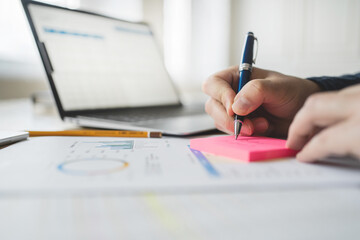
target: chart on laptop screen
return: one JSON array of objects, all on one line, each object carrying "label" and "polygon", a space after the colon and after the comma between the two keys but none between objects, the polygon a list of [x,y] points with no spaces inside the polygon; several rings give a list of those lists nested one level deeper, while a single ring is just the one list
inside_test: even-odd
[{"label": "chart on laptop screen", "polygon": [[64,110],[77,110],[102,108],[127,107],[173,104],[178,102],[177,96],[164,66],[163,61],[159,53],[151,31],[146,25],[126,22],[89,14],[39,5],[30,5],[29,10],[39,39],[46,47],[53,69],[52,77],[60,98]]}]

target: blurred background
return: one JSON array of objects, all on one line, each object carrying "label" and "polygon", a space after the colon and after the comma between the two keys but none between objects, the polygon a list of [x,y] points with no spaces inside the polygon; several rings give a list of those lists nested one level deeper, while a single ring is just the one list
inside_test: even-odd
[{"label": "blurred background", "polygon": [[[152,27],[164,57],[166,66],[170,74],[183,93],[200,98],[205,98],[200,89],[207,76],[228,66],[238,64],[245,34],[252,30],[259,39],[259,50],[256,66],[302,77],[325,75],[340,75],[346,73],[360,72],[360,0],[193,0],[47,0],[46,2],[71,8],[87,10],[127,20],[148,22]],[[40,58],[23,11],[20,0],[0,0],[0,99],[28,97],[35,92],[48,90],[47,82]]]}]

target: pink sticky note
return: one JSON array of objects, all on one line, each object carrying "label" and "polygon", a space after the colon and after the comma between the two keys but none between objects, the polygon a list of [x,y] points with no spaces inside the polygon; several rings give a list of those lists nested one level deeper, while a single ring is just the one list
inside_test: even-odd
[{"label": "pink sticky note", "polygon": [[237,140],[234,139],[234,136],[219,136],[221,137],[199,138],[190,140],[190,147],[197,150],[209,153],[216,155],[227,157],[244,161],[248,162],[255,161],[294,156],[296,155],[297,151],[290,149],[285,146],[286,140],[264,137],[253,137],[239,136]]}]

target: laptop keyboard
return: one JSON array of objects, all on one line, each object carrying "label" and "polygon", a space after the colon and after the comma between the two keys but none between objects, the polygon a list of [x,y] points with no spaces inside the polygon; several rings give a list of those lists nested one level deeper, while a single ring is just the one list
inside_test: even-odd
[{"label": "laptop keyboard", "polygon": [[141,109],[141,111],[138,109],[127,109],[119,111],[120,110],[115,110],[108,113],[94,114],[88,115],[86,116],[92,117],[111,120],[127,122],[137,122],[153,120],[160,119],[164,119],[182,116],[187,116],[199,114],[203,114],[203,110],[199,108],[175,107],[171,107],[149,108]]}]

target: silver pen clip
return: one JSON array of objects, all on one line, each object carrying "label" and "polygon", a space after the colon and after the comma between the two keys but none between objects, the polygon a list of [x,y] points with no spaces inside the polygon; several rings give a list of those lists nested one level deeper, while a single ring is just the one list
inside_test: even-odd
[{"label": "silver pen clip", "polygon": [[255,36],[254,39],[256,42],[256,52],[254,60],[253,58],[253,63],[255,64],[257,58],[258,50],[258,40]]}]

